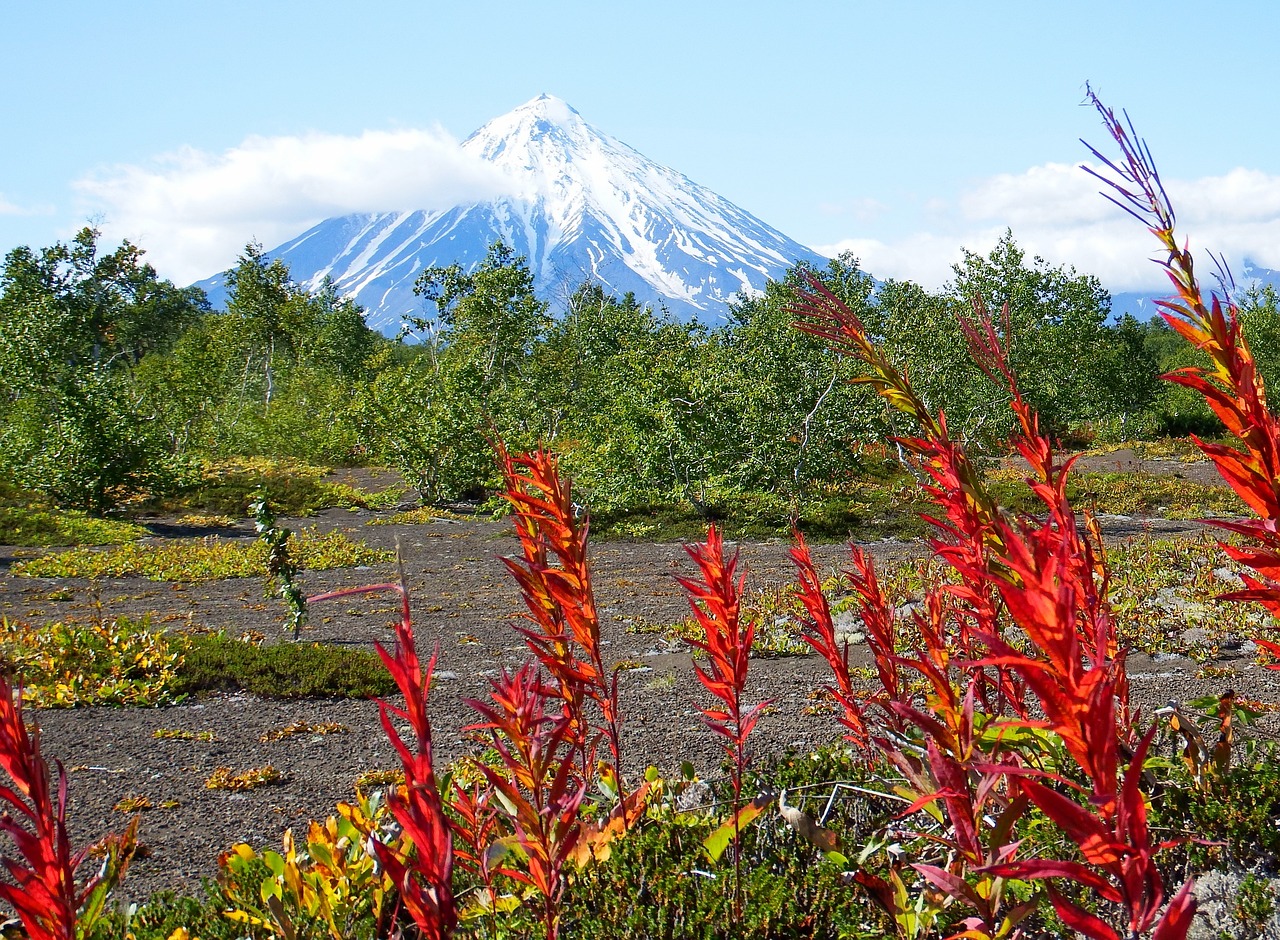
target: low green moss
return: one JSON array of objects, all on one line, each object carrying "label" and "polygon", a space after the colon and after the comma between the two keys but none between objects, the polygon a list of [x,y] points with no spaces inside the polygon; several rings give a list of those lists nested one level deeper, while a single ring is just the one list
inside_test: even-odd
[{"label": "low green moss", "polygon": [[0,666],[22,682],[28,699],[37,707],[69,707],[93,705],[151,706],[175,702],[187,696],[216,691],[247,692],[272,698],[366,698],[391,694],[396,687],[377,655],[369,651],[316,643],[279,643],[266,645],[217,634],[175,634],[152,628],[146,618],[139,621],[123,618],[87,623],[70,622],[36,625],[0,619]]},{"label": "low green moss", "polygon": [[117,544],[143,537],[147,532],[142,526],[124,521],[91,517],[81,512],[58,509],[38,494],[0,482],[0,544],[27,547]]},{"label": "low green moss", "polygon": [[389,695],[395,691],[394,683],[376,653],[326,644],[281,642],[263,645],[230,637],[224,633],[192,635],[172,685],[174,695],[190,695],[220,691],[242,691],[273,698],[367,698]]},{"label": "low green moss", "polygon": [[[1099,513],[1132,516],[1150,516],[1182,520],[1202,518],[1239,516],[1247,513],[1246,507],[1228,486],[1197,482],[1174,474],[1156,474],[1144,472],[1082,472],[1072,472],[1068,480],[1067,495],[1072,506],[1078,509],[1088,508]],[[992,492],[999,503],[1009,509],[1034,514],[1043,513],[1044,507],[1025,484],[1025,473],[1006,468],[991,473],[988,478]]]},{"label": "low green moss", "polygon": [[[50,553],[15,564],[11,570],[16,575],[31,577],[97,578],[138,576],[157,581],[195,582],[240,577],[264,577],[267,573],[268,547],[260,542],[212,538],[172,540],[160,543],[131,543],[104,550],[80,549]],[[300,569],[323,570],[385,563],[394,560],[393,552],[373,548],[338,531],[320,533],[314,530],[302,530],[290,541],[290,553]]]},{"label": "low green moss", "polygon": [[796,501],[774,493],[724,493],[698,507],[686,502],[660,502],[592,515],[592,534],[600,538],[669,541],[702,539],[709,523],[715,523],[729,539],[789,538],[794,524],[813,542],[874,541],[886,538],[908,539],[922,537],[927,527],[919,515],[925,508],[920,491],[906,475],[892,482],[872,482]]},{"label": "low green moss", "polygon": [[[730,492],[716,494],[697,507],[688,502],[659,502],[596,513],[592,517],[592,534],[605,538],[669,541],[703,538],[708,524],[713,522],[731,539],[789,538],[793,522],[813,542],[875,541],[887,538],[910,539],[926,536],[930,528],[920,517],[920,512],[935,511],[911,475],[901,472],[851,483],[797,501],[774,493]],[[1067,496],[1073,507],[1109,514],[1184,519],[1245,515],[1245,507],[1228,487],[1197,482],[1173,474],[1076,472],[1069,478]],[[988,486],[999,503],[1012,511],[1039,515],[1045,509],[1026,484],[1024,471],[1003,467],[987,473]]]},{"label": "low green moss", "polygon": [[202,462],[197,473],[173,493],[150,500],[138,508],[142,511],[170,513],[199,512],[224,514],[243,519],[250,514],[249,506],[260,492],[265,492],[275,511],[282,516],[309,516],[328,508],[382,508],[395,505],[406,489],[401,483],[371,493],[348,484],[324,479],[331,474],[331,468],[284,458],[238,458]]}]

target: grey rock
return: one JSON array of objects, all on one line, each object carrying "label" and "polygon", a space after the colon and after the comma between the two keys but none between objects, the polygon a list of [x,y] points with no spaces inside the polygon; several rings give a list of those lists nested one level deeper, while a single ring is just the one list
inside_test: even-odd
[{"label": "grey rock", "polygon": [[[1219,940],[1224,937],[1231,938],[1248,936],[1266,940],[1280,940],[1280,910],[1275,909],[1266,924],[1240,924],[1235,917],[1235,903],[1247,873],[1215,870],[1199,875],[1192,890],[1197,900],[1197,912],[1187,936],[1189,940]],[[1273,899],[1280,900],[1280,879],[1271,879],[1269,883]]]}]

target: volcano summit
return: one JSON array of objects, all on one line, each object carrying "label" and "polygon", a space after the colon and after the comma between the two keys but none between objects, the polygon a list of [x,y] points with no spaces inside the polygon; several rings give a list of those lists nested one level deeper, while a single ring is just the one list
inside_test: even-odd
[{"label": "volcano summit", "polygon": [[[498,170],[506,191],[495,198],[435,211],[410,209],[352,214],[330,218],[267,253],[287,263],[296,282],[312,290],[331,277],[339,292],[366,307],[369,326],[393,334],[406,314],[421,315],[424,304],[411,292],[415,280],[424,268],[457,263],[468,269],[482,261],[490,244],[499,239],[527,258],[539,297],[552,301],[553,309],[586,279],[598,282],[610,293],[633,292],[639,301],[664,306],[682,320],[718,321],[736,292],[757,292],[800,259],[822,265],[826,260],[713,192],[588,124],[576,110],[558,98],[542,95],[485,124],[461,144],[463,151]],[[222,274],[201,282],[216,307],[225,304]]]}]

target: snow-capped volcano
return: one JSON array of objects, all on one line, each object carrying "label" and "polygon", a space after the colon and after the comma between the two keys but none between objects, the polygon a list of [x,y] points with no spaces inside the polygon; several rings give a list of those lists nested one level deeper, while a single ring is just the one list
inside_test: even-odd
[{"label": "snow-capped volcano", "polygon": [[[368,310],[369,325],[392,334],[405,313],[422,314],[422,301],[412,293],[413,282],[424,268],[457,262],[467,269],[482,261],[490,244],[500,239],[528,260],[539,296],[554,307],[584,281],[592,279],[618,295],[631,290],[640,301],[664,305],[682,319],[718,320],[734,293],[761,291],[768,279],[779,277],[799,259],[822,264],[823,257],[790,239],[723,198],[590,125],[565,101],[543,94],[482,126],[460,145],[465,152],[499,170],[508,192],[492,200],[465,204],[442,211],[411,210],[348,215],[327,220],[268,253],[285,260],[298,284],[315,289],[326,276]],[[219,276],[203,283],[216,307],[224,297]]]}]

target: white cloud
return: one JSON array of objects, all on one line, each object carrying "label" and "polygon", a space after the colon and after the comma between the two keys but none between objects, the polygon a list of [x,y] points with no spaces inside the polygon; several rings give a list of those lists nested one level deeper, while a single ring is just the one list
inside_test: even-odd
[{"label": "white cloud", "polygon": [[[930,205],[930,230],[894,239],[852,238],[816,249],[830,255],[848,249],[860,256],[866,269],[880,276],[912,279],[934,289],[950,278],[950,265],[960,259],[960,246],[985,254],[1008,227],[1029,255],[1041,255],[1053,264],[1070,264],[1081,272],[1095,274],[1112,290],[1164,291],[1168,282],[1159,267],[1150,261],[1159,246],[1145,228],[1098,193],[1105,188],[1100,181],[1076,166],[1050,163],[1015,174],[1002,174],[980,181],[945,206]],[[1246,258],[1266,267],[1280,268],[1280,176],[1238,167],[1218,176],[1165,182],[1177,214],[1180,238],[1188,239],[1204,271],[1209,271],[1204,252],[1223,254],[1236,271]]]},{"label": "white cloud", "polygon": [[302,136],[252,137],[219,155],[188,148],[158,158],[150,166],[122,165],[101,170],[72,184],[85,200],[83,215],[98,214],[102,230],[109,238],[127,238],[143,247],[161,275],[185,284],[229,267],[251,237],[271,248],[327,217],[354,212],[446,208],[463,201],[488,198],[504,191],[505,183],[497,171],[462,151],[456,141],[441,129],[428,130],[367,131],[355,137],[314,133]]},{"label": "white cloud", "polygon": [[830,245],[818,246],[814,249],[830,257],[848,252],[860,259],[862,268],[880,279],[912,280],[931,288],[940,287],[951,275],[951,264],[960,260],[960,243],[949,237],[920,232],[889,242],[871,238],[845,239]]}]

